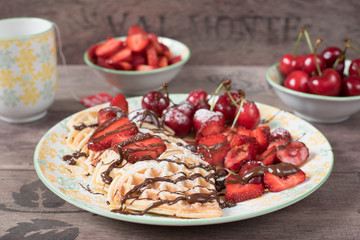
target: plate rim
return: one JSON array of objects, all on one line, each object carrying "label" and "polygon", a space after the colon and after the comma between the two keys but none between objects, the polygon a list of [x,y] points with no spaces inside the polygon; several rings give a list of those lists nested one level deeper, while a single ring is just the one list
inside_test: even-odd
[{"label": "plate rim", "polygon": [[[173,226],[189,226],[208,225],[225,223],[243,220],[263,215],[280,210],[293,204],[301,200],[310,195],[322,186],[329,177],[334,167],[334,156],[333,149],[330,143],[323,133],[310,123],[307,121],[291,113],[269,105],[258,102],[254,103],[283,111],[295,118],[305,122],[315,130],[317,130],[325,140],[329,147],[330,157],[329,155],[330,166],[325,176],[319,182],[304,193],[284,203],[261,210],[258,210],[250,213],[233,216],[228,216],[216,218],[188,219],[166,217],[160,216],[159,220],[154,217],[128,215],[113,213],[109,211],[107,212],[102,210],[89,207],[68,196],[60,190],[51,184],[51,183],[44,175],[40,168],[39,160],[38,156],[42,145],[47,135],[65,121],[69,119],[76,114],[91,109],[89,108],[74,113],[58,122],[47,131],[44,134],[38,142],[35,149],[33,158],[34,160],[34,167],[38,176],[48,189],[52,191],[53,193],[67,202],[83,210],[100,215],[104,217],[130,222],[150,225]],[[182,97],[183,93],[176,94],[170,94],[170,98],[172,96]],[[131,99],[141,98],[141,96],[140,96],[126,98]],[[95,108],[100,106],[95,106]]]}]

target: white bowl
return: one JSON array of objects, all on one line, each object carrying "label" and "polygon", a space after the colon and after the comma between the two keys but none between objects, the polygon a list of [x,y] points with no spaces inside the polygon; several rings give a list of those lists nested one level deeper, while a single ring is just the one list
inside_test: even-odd
[{"label": "white bowl", "polygon": [[[84,55],[84,59],[85,63],[94,69],[99,73],[102,78],[115,89],[115,91],[127,94],[133,95],[137,95],[145,93],[151,90],[157,89],[161,87],[165,82],[167,83],[171,81],[177,75],[184,65],[189,59],[191,54],[189,48],[184,44],[176,40],[168,38],[162,37],[158,37],[159,42],[165,44],[170,50],[174,56],[181,56],[181,61],[163,68],[160,68],[147,71],[130,71],[114,70],[101,67],[95,64],[89,60],[87,50]],[[127,38],[125,37],[119,37],[116,39],[124,40]]]},{"label": "white bowl", "polygon": [[[277,63],[272,66],[267,70],[266,77],[267,82],[272,86],[275,92],[282,101],[293,110],[296,115],[306,120],[314,122],[325,123],[335,123],[344,121],[351,117],[354,114],[360,111],[360,96],[344,97],[334,97],[303,93],[289,89],[283,86],[282,83],[285,78],[278,68],[279,64]],[[346,60],[345,69],[345,73],[347,73],[350,61]]]}]

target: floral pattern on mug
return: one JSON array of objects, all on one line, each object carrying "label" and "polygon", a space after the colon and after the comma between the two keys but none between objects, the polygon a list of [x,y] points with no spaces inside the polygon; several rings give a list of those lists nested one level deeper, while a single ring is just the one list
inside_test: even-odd
[{"label": "floral pattern on mug", "polygon": [[22,39],[0,40],[0,102],[6,106],[14,108],[20,104],[27,106],[31,106],[42,100],[49,100],[55,93],[57,84],[56,59],[56,49],[54,31],[47,31],[45,33]]}]

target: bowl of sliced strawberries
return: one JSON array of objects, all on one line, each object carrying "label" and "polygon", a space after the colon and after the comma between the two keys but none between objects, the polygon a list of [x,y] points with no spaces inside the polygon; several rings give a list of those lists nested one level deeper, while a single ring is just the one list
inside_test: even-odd
[{"label": "bowl of sliced strawberries", "polygon": [[152,33],[148,33],[138,26],[131,26],[128,32],[128,36],[116,37],[110,37],[106,40],[95,44],[88,49],[84,55],[84,59],[85,63],[96,71],[109,84],[118,92],[129,94],[141,94],[146,92],[171,81],[179,72],[190,57],[190,50],[185,44],[173,39],[158,36]]}]

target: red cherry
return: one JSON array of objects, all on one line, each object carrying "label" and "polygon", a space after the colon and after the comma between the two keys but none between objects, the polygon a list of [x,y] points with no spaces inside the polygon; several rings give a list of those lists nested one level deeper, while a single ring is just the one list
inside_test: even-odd
[{"label": "red cherry", "polygon": [[198,132],[203,126],[206,122],[211,120],[212,121],[220,122],[221,124],[225,126],[225,121],[224,117],[222,113],[218,112],[211,111],[207,109],[200,109],[196,111],[193,117],[193,125],[195,132]]},{"label": "red cherry", "polygon": [[285,75],[287,75],[294,70],[295,66],[295,60],[292,54],[286,54],[281,58],[279,68],[281,72]]},{"label": "red cherry", "polygon": [[351,64],[349,68],[349,76],[353,75],[360,76],[360,59],[354,59],[351,63]]},{"label": "red cherry", "polygon": [[339,74],[342,78],[344,74],[345,64],[345,60],[340,61],[336,66],[335,69]]},{"label": "red cherry", "polygon": [[[227,123],[232,122],[234,119],[236,110],[236,106],[234,104],[231,100],[228,94],[225,92],[224,94],[220,96],[215,105],[214,110],[215,111],[221,112],[224,116]],[[239,93],[235,92],[230,92],[231,95],[236,102],[241,99],[241,97]]]},{"label": "red cherry", "polygon": [[360,76],[356,76],[352,75],[354,76],[349,76],[343,79],[342,84],[342,92],[344,96],[359,96],[360,94]]},{"label": "red cherry", "polygon": [[186,100],[192,104],[194,106],[196,106],[199,101],[204,100],[206,101],[208,95],[206,91],[199,89],[197,90],[195,90],[191,92],[188,96]]},{"label": "red cherry", "polygon": [[195,108],[194,107],[191,103],[187,101],[184,101],[180,103],[175,105],[176,108],[187,116],[188,116],[191,120],[195,112]]},{"label": "red cherry", "polygon": [[158,91],[152,91],[150,92],[145,94],[142,99],[142,108],[151,110],[155,112],[158,116],[162,116],[162,113],[164,109],[166,109],[169,105],[169,100],[167,96],[166,96],[162,93]]},{"label": "red cherry", "polygon": [[283,128],[275,128],[270,132],[269,139],[270,142],[275,142],[280,139],[284,139],[288,141],[291,141],[292,139],[291,133],[287,130]]},{"label": "red cherry", "polygon": [[[321,55],[324,60],[325,60],[327,68],[333,68],[333,66],[336,61],[340,56],[342,54],[342,50],[337,47],[328,47],[323,51]],[[341,75],[339,76],[343,76],[343,75],[345,64],[345,59],[342,59],[344,60],[338,62],[334,69]]]},{"label": "red cherry", "polygon": [[309,88],[311,93],[320,95],[333,96],[339,96],[341,89],[341,78],[337,71],[333,69],[329,68],[324,71],[323,70],[322,76],[315,76],[310,78],[309,83]]},{"label": "red cherry", "polygon": [[208,109],[209,111],[210,107],[209,103],[205,100],[200,100],[194,107],[195,112],[200,109]]},{"label": "red cherry", "polygon": [[[260,113],[255,103],[253,102],[244,102],[243,107],[242,105],[241,111],[237,120],[238,125],[242,126],[248,129],[255,129],[260,123]],[[238,112],[238,108],[236,112]]]},{"label": "red cherry", "polygon": [[303,70],[304,61],[306,56],[302,55],[300,55],[296,57],[295,61],[295,65],[294,70]]},{"label": "red cherry", "polygon": [[[314,54],[309,54],[311,55],[307,55],[304,60],[303,71],[307,73],[309,76],[316,75],[317,75],[317,68],[315,62]],[[325,61],[322,57],[317,55],[317,57],[316,58],[318,63],[321,70],[323,70],[326,68],[326,64]]]},{"label": "red cherry", "polygon": [[180,110],[175,105],[166,109],[163,113],[163,121],[165,125],[166,125],[173,130],[174,130],[176,136],[180,137],[184,137],[185,136],[190,132],[192,125],[192,119],[190,118],[184,113]]},{"label": "red cherry", "polygon": [[303,71],[297,70],[295,71],[294,71],[287,76],[284,82],[284,86],[290,89],[301,92],[308,93],[309,91],[308,83],[309,81],[309,75]]},{"label": "red cherry", "polygon": [[324,59],[326,64],[327,68],[332,68],[337,58],[341,55],[342,51],[342,50],[337,47],[333,46],[332,46],[325,49],[320,56]]}]

